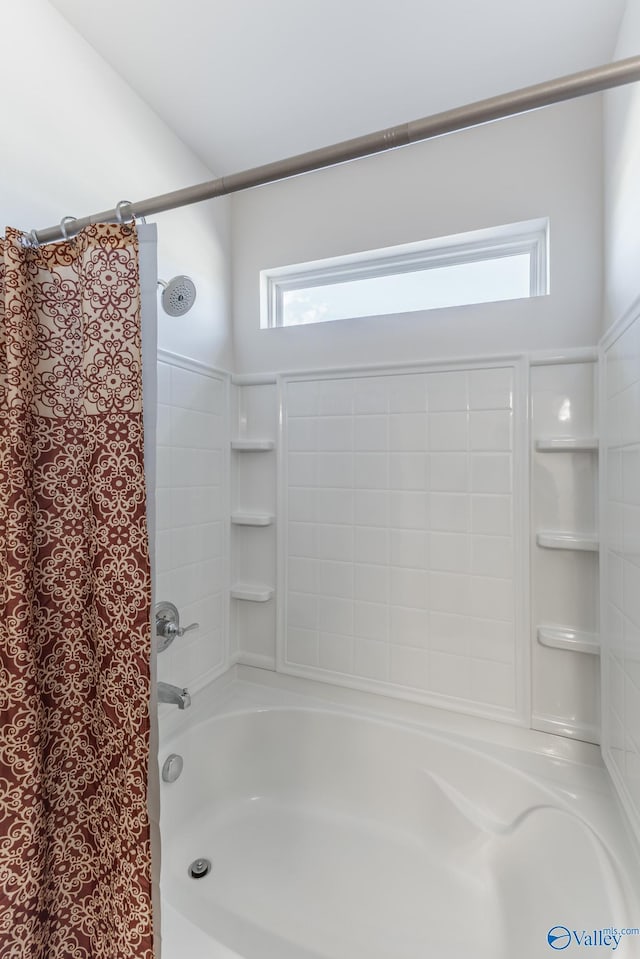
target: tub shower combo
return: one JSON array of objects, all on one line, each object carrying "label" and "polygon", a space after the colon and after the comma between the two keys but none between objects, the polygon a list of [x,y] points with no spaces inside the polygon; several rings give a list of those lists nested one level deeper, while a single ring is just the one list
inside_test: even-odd
[{"label": "tub shower combo", "polygon": [[[412,364],[236,375],[155,348],[155,228],[133,220],[640,80],[639,56],[182,190],[24,234],[10,229],[1,241],[0,282],[5,321],[1,343],[0,521],[3,525],[2,766],[3,868],[0,872],[0,953],[12,959],[151,959],[159,946],[152,911],[154,769],[147,783],[149,745],[159,706],[162,959],[418,959],[427,956],[537,959],[587,948],[640,957],[640,686],[639,675],[640,308],[615,323],[599,344],[562,352],[417,359]],[[195,301],[195,285],[186,276],[161,284],[166,312],[180,318]]]},{"label": "tub shower combo", "polygon": [[[212,480],[221,505],[207,533],[213,563],[225,548],[231,556],[208,598],[194,598],[184,566],[159,574],[160,590],[184,589],[190,615],[217,608],[218,658],[207,674],[190,667],[200,629],[158,655],[159,676],[188,683],[193,705],[185,713],[165,705],[161,711],[163,944],[170,959],[189,943],[195,955],[229,957],[419,957],[432,950],[446,956],[542,956],[616,933],[621,954],[637,955],[637,848],[596,744],[599,711],[589,691],[598,680],[596,518],[598,459],[611,455],[604,437],[596,444],[595,378],[599,361],[615,375],[605,343],[599,360],[595,349],[395,367],[237,378],[162,355],[160,375],[217,417],[215,461],[226,465]],[[165,442],[179,442],[191,413],[178,406]],[[569,688],[561,699],[552,694],[554,680]],[[157,627],[158,648],[165,646],[163,620]],[[605,523],[599,549],[610,550]],[[558,419],[568,400],[573,419]]]}]

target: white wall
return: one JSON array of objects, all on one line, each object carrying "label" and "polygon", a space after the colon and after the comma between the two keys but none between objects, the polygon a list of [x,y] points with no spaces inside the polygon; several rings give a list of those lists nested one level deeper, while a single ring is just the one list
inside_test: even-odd
[{"label": "white wall", "polygon": [[600,473],[601,565],[602,752],[617,789],[640,841],[640,310],[636,309],[629,323],[616,323],[604,339],[601,352],[601,469]]},{"label": "white wall", "polygon": [[[640,186],[637,172],[640,167],[640,84],[608,93],[605,104],[606,290],[606,326],[611,326],[602,343],[600,403],[601,407],[601,624],[603,713],[602,718],[602,753],[638,837],[640,833],[640,613],[638,598],[640,590],[640,468],[640,298]],[[616,59],[640,53],[640,0],[628,0],[615,54]]]},{"label": "white wall", "polygon": [[[291,180],[235,195],[232,200],[233,295],[237,368],[241,371],[287,370],[545,348],[594,345],[599,330],[602,299],[602,218],[601,99],[591,97]],[[461,232],[548,215],[551,221],[551,296],[542,298],[403,315],[395,318],[360,319],[292,329],[259,330],[259,273],[261,269]]]},{"label": "white wall", "polygon": [[[227,623],[229,575],[228,511],[229,493],[229,433],[228,378],[198,364],[174,360],[165,354],[161,354],[158,370],[156,518],[156,602],[169,601],[178,607],[182,627],[197,622],[200,626],[179,638],[166,650],[157,655],[158,679],[196,692],[228,667]],[[160,706],[161,716],[176,711],[174,706]]]},{"label": "white wall", "polygon": [[[8,224],[27,231],[52,226],[65,215],[83,216],[112,207],[122,199],[134,201],[209,179],[213,175],[45,0],[22,0],[0,5],[0,34],[3,38],[0,77],[5,94],[2,112],[2,138],[0,192],[0,229]],[[159,346],[226,368],[233,362],[229,318],[228,250],[228,204],[219,200],[156,217],[159,227],[159,275],[166,279],[177,273],[191,274],[198,287],[198,299],[192,312],[181,321],[159,313]]]},{"label": "white wall", "polygon": [[281,553],[279,591],[278,671],[511,721],[526,722],[527,644],[523,620],[524,459],[523,438],[526,409],[518,364],[484,367],[417,367],[411,372],[284,379],[282,389]]},{"label": "white wall", "polygon": [[[640,181],[637,174],[640,164],[640,82],[606,93],[604,117],[605,171],[605,329],[626,312],[640,293],[640,232],[638,225],[640,218]],[[622,21],[614,59],[620,59],[640,54],[640,0],[627,0],[626,11]]]}]

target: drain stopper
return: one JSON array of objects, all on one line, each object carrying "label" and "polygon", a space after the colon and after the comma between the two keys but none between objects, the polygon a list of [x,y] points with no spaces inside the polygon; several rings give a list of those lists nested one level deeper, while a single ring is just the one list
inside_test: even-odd
[{"label": "drain stopper", "polygon": [[193,861],[190,865],[188,871],[190,877],[194,879],[200,879],[206,876],[211,870],[211,862],[205,858],[200,858]]}]

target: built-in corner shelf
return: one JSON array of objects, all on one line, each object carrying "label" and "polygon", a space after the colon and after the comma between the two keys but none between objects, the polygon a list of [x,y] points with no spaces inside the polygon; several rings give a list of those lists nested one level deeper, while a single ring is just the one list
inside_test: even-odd
[{"label": "built-in corner shelf", "polygon": [[536,440],[535,445],[535,449],[540,452],[569,452],[574,451],[597,452],[599,447],[599,442],[597,437],[583,437],[565,436],[563,437],[542,437]]},{"label": "built-in corner shelf", "polygon": [[264,603],[269,601],[273,596],[275,591],[271,587],[252,584],[247,584],[237,583],[231,589],[230,594],[232,599],[258,603]]},{"label": "built-in corner shelf", "polygon": [[275,519],[274,514],[258,512],[245,512],[239,511],[231,514],[231,522],[233,525],[254,527],[266,527],[272,525]]},{"label": "built-in corner shelf", "polygon": [[538,642],[542,645],[548,647],[596,655],[600,653],[599,636],[595,633],[548,625],[538,626],[537,631]]},{"label": "built-in corner shelf", "polygon": [[275,441],[268,439],[249,439],[237,438],[231,440],[231,449],[241,452],[266,452],[275,449]]},{"label": "built-in corner shelf", "polygon": [[569,532],[551,530],[553,531],[538,531],[536,535],[536,541],[538,546],[551,549],[584,551],[595,552],[599,551],[599,541],[597,537],[591,534],[577,534]]}]

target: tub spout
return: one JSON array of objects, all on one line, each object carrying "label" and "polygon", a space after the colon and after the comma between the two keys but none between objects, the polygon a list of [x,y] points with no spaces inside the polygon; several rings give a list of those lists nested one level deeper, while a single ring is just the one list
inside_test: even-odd
[{"label": "tub spout", "polygon": [[182,688],[163,682],[158,682],[158,701],[177,705],[179,709],[184,709],[190,707],[191,703],[191,696],[186,688]]}]

